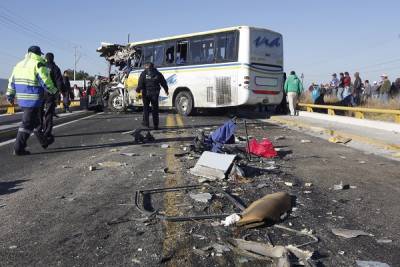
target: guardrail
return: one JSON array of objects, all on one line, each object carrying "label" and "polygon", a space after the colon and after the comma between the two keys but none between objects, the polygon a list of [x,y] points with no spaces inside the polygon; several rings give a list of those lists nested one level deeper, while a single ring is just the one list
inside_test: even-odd
[{"label": "guardrail", "polygon": [[[19,107],[18,105],[0,105],[0,110],[6,109],[6,114],[13,115],[11,114],[15,114],[15,111],[20,108]],[[80,101],[71,101],[70,107],[73,107],[80,106]],[[56,107],[58,108],[63,108],[63,103],[61,103],[61,104]]]},{"label": "guardrail", "polygon": [[327,109],[328,115],[336,115],[335,110],[347,111],[354,112],[355,117],[360,119],[364,119],[365,118],[364,113],[370,113],[387,114],[392,115],[395,117],[395,121],[396,123],[400,123],[400,110],[378,109],[371,108],[351,107],[339,106],[325,105],[307,104],[303,103],[299,103],[298,106],[303,107],[305,107],[307,112],[314,112],[314,109]]}]

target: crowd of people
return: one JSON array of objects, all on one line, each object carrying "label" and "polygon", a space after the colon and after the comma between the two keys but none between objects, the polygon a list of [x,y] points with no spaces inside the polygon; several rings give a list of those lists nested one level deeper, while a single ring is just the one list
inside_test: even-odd
[{"label": "crowd of people", "polygon": [[342,105],[351,106],[357,106],[371,99],[378,99],[384,103],[388,103],[390,99],[400,99],[400,78],[395,79],[395,81],[391,82],[387,74],[381,74],[381,81],[375,81],[371,83],[369,80],[362,80],[358,71],[353,74],[353,80],[348,71],[343,73],[339,73],[339,78],[336,73],[332,74],[331,82],[319,85],[314,82],[308,89],[309,92],[314,103],[319,104],[323,104],[325,95],[335,97]]}]

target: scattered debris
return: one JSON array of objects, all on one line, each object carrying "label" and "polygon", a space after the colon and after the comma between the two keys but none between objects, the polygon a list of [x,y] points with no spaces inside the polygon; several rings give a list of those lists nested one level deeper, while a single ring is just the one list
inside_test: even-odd
[{"label": "scattered debris", "polygon": [[190,197],[194,200],[200,202],[207,203],[212,199],[212,195],[209,193],[199,193],[197,194],[189,194]]},{"label": "scattered debris", "polygon": [[291,187],[295,186],[295,183],[291,182],[284,182],[285,185]]},{"label": "scattered debris", "polygon": [[248,152],[255,155],[266,158],[273,158],[277,156],[278,155],[272,143],[267,139],[263,139],[260,143],[255,139],[251,139],[248,146]]},{"label": "scattered debris", "polygon": [[144,250],[142,248],[138,248],[138,249],[136,250],[140,252]]},{"label": "scattered debris", "polygon": [[[274,266],[294,266],[290,263],[310,266],[309,262],[313,256],[313,252],[300,249],[296,247],[291,245],[285,246],[273,246],[269,244],[265,244],[258,242],[251,241],[247,241],[242,239],[233,239],[232,243],[236,251],[246,256],[250,256],[258,259],[269,260],[273,260],[275,264]],[[296,262],[290,262],[294,258],[289,256],[294,256],[297,258]]]},{"label": "scattered debris", "polygon": [[263,225],[266,219],[274,221],[278,221],[280,219],[280,215],[288,211],[291,207],[291,199],[290,195],[285,192],[276,192],[278,193],[269,194],[258,200],[254,202],[246,209],[242,212],[242,216],[241,220],[237,222],[237,226],[244,226],[247,228],[251,228]]},{"label": "scattered debris", "polygon": [[366,164],[367,162],[363,160],[361,160],[357,162],[359,162],[359,164]]},{"label": "scattered debris", "polygon": [[274,138],[275,141],[282,140],[286,139],[285,138],[285,136],[278,136]]},{"label": "scattered debris", "polygon": [[305,187],[312,187],[313,184],[310,182],[306,183],[305,182]]},{"label": "scattered debris", "polygon": [[391,266],[386,263],[379,262],[375,261],[364,261],[356,260],[356,263],[358,267],[389,267]]},{"label": "scattered debris", "polygon": [[109,168],[116,167],[121,167],[122,165],[122,163],[113,161],[105,161],[107,162],[98,163],[100,166],[105,167],[111,167]]},{"label": "scattered debris", "polygon": [[13,246],[9,246],[9,249],[16,249],[18,247],[15,245],[11,245]]},{"label": "scattered debris", "polygon": [[139,155],[135,153],[123,152],[124,153],[120,153],[120,155],[125,156],[132,157],[137,156]]},{"label": "scattered debris", "polygon": [[208,178],[212,181],[219,179],[226,179],[226,174],[232,165],[234,159],[235,159],[236,155],[222,154],[206,151],[205,151],[201,156],[197,163],[196,163],[195,167],[190,170],[190,173],[197,176]]},{"label": "scattered debris", "polygon": [[335,185],[333,186],[333,190],[345,190],[350,189],[350,185],[348,184],[343,184],[343,181],[341,181],[340,184]]},{"label": "scattered debris", "polygon": [[235,213],[225,218],[225,220],[223,220],[222,219],[221,224],[225,226],[229,226],[234,224],[240,220],[242,218],[237,214]]},{"label": "scattered debris", "polygon": [[113,148],[108,151],[113,152],[117,152],[120,150],[116,148]]},{"label": "scattered debris", "polygon": [[337,143],[346,144],[353,140],[350,138],[348,138],[340,136],[333,136],[328,139],[329,142],[333,143]]},{"label": "scattered debris", "polygon": [[268,186],[266,183],[262,183],[258,185],[257,186],[256,188],[258,189],[261,189]]},{"label": "scattered debris", "polygon": [[163,144],[162,143],[161,148],[165,149],[170,147],[169,144]]},{"label": "scattered debris", "polygon": [[171,171],[170,171],[168,167],[167,167],[163,169],[164,173],[169,174],[175,174],[175,172]]},{"label": "scattered debris", "polygon": [[394,242],[390,239],[379,239],[375,241],[377,241],[377,243],[382,244],[386,244]]},{"label": "scattered debris", "polygon": [[308,143],[312,143],[311,140],[303,139],[301,141],[302,144]]},{"label": "scattered debris", "polygon": [[217,253],[221,253],[228,252],[231,250],[228,246],[216,243],[215,242],[212,246],[212,247]]},{"label": "scattered debris", "polygon": [[374,235],[365,232],[361,230],[353,230],[338,228],[335,228],[331,229],[332,233],[338,236],[340,236],[346,238],[354,238],[360,236],[372,236]]},{"label": "scattered debris", "polygon": [[229,180],[233,181],[237,181],[243,179],[245,177],[245,173],[244,172],[240,167],[235,164],[234,164],[231,169],[231,171],[229,175]]},{"label": "scattered debris", "polygon": [[155,157],[157,155],[153,153],[151,153],[150,152],[149,157]]},{"label": "scattered debris", "polygon": [[96,167],[91,165],[90,167],[89,165],[89,171],[95,171],[96,169]]}]

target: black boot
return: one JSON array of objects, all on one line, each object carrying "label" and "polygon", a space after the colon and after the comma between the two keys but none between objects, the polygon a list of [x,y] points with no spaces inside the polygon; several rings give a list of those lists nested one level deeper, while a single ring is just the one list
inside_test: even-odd
[{"label": "black boot", "polygon": [[34,133],[37,138],[43,149],[47,149],[48,145],[49,145],[47,139],[43,134],[42,132],[38,131],[35,130]]}]

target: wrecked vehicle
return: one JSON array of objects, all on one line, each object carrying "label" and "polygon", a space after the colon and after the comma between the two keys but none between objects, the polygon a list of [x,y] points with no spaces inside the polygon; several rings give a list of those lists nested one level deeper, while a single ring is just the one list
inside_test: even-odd
[{"label": "wrecked vehicle", "polygon": [[219,108],[262,105],[273,106],[280,104],[283,96],[283,59],[282,34],[265,29],[245,26],[241,26],[183,35],[132,43],[125,45],[103,43],[97,51],[112,65],[119,68],[112,81],[107,92],[108,102],[113,110],[125,110],[129,105],[142,106],[141,97],[135,92],[140,74],[143,70],[143,63],[152,62],[165,77],[169,87],[170,95],[166,96],[162,91],[159,99],[160,107],[173,107],[183,116],[191,115],[196,109],[205,108]]}]

